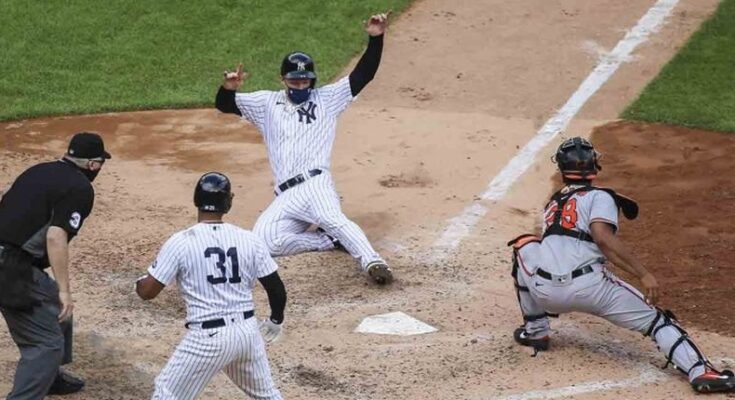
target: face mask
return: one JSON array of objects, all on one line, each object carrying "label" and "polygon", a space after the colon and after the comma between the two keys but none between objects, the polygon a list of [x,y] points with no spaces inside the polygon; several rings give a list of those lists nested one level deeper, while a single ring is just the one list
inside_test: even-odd
[{"label": "face mask", "polygon": [[97,176],[100,171],[100,170],[93,171],[88,169],[81,169],[80,167],[80,171],[88,178],[90,182],[93,182]]},{"label": "face mask", "polygon": [[302,89],[298,89],[288,88],[287,95],[291,102],[297,105],[301,104],[308,100],[310,96],[311,88]]}]

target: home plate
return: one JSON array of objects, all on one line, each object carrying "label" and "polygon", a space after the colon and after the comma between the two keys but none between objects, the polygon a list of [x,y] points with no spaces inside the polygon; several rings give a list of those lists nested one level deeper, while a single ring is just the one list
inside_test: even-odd
[{"label": "home plate", "polygon": [[363,320],[355,330],[358,333],[366,333],[390,335],[398,335],[403,336],[423,334],[436,332],[437,329],[402,312],[391,313],[376,315],[364,318]]}]

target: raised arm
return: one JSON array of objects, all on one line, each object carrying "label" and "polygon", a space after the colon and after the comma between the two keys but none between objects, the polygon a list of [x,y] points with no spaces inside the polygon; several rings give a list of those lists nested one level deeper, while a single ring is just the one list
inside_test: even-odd
[{"label": "raised arm", "polygon": [[224,80],[217,93],[216,98],[215,105],[218,110],[224,113],[232,113],[242,116],[241,112],[237,106],[235,100],[237,91],[247,77],[247,75],[243,70],[243,66],[241,62],[235,72],[224,71]]},{"label": "raised arm", "polygon": [[366,50],[349,76],[351,91],[354,98],[374,77],[380,63],[383,46],[383,40],[388,18],[391,14],[391,10],[386,13],[373,15],[366,23],[365,30],[369,35],[369,42]]}]

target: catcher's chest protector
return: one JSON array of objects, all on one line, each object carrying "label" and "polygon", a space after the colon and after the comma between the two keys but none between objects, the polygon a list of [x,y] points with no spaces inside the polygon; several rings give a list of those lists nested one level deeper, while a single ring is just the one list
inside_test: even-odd
[{"label": "catcher's chest protector", "polygon": [[606,192],[612,196],[619,210],[622,210],[623,214],[626,218],[631,220],[637,217],[639,209],[637,203],[633,200],[623,195],[617,194],[614,190],[607,188],[600,188],[592,186],[566,186],[552,196],[545,209],[549,212],[553,210],[551,218],[547,220],[547,226],[543,236],[544,238],[550,235],[560,235],[572,237],[583,241],[594,242],[591,235],[582,231],[572,229],[575,225],[573,214],[575,207],[576,200],[572,198],[575,193],[588,192],[595,190],[601,190]]}]

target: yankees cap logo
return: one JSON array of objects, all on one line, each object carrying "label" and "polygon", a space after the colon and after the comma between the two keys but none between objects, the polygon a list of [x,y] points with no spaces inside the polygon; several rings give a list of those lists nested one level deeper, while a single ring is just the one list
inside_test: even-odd
[{"label": "yankees cap logo", "polygon": [[297,64],[297,70],[300,71],[305,71],[306,67],[306,66],[305,62],[301,61],[300,60]]}]

